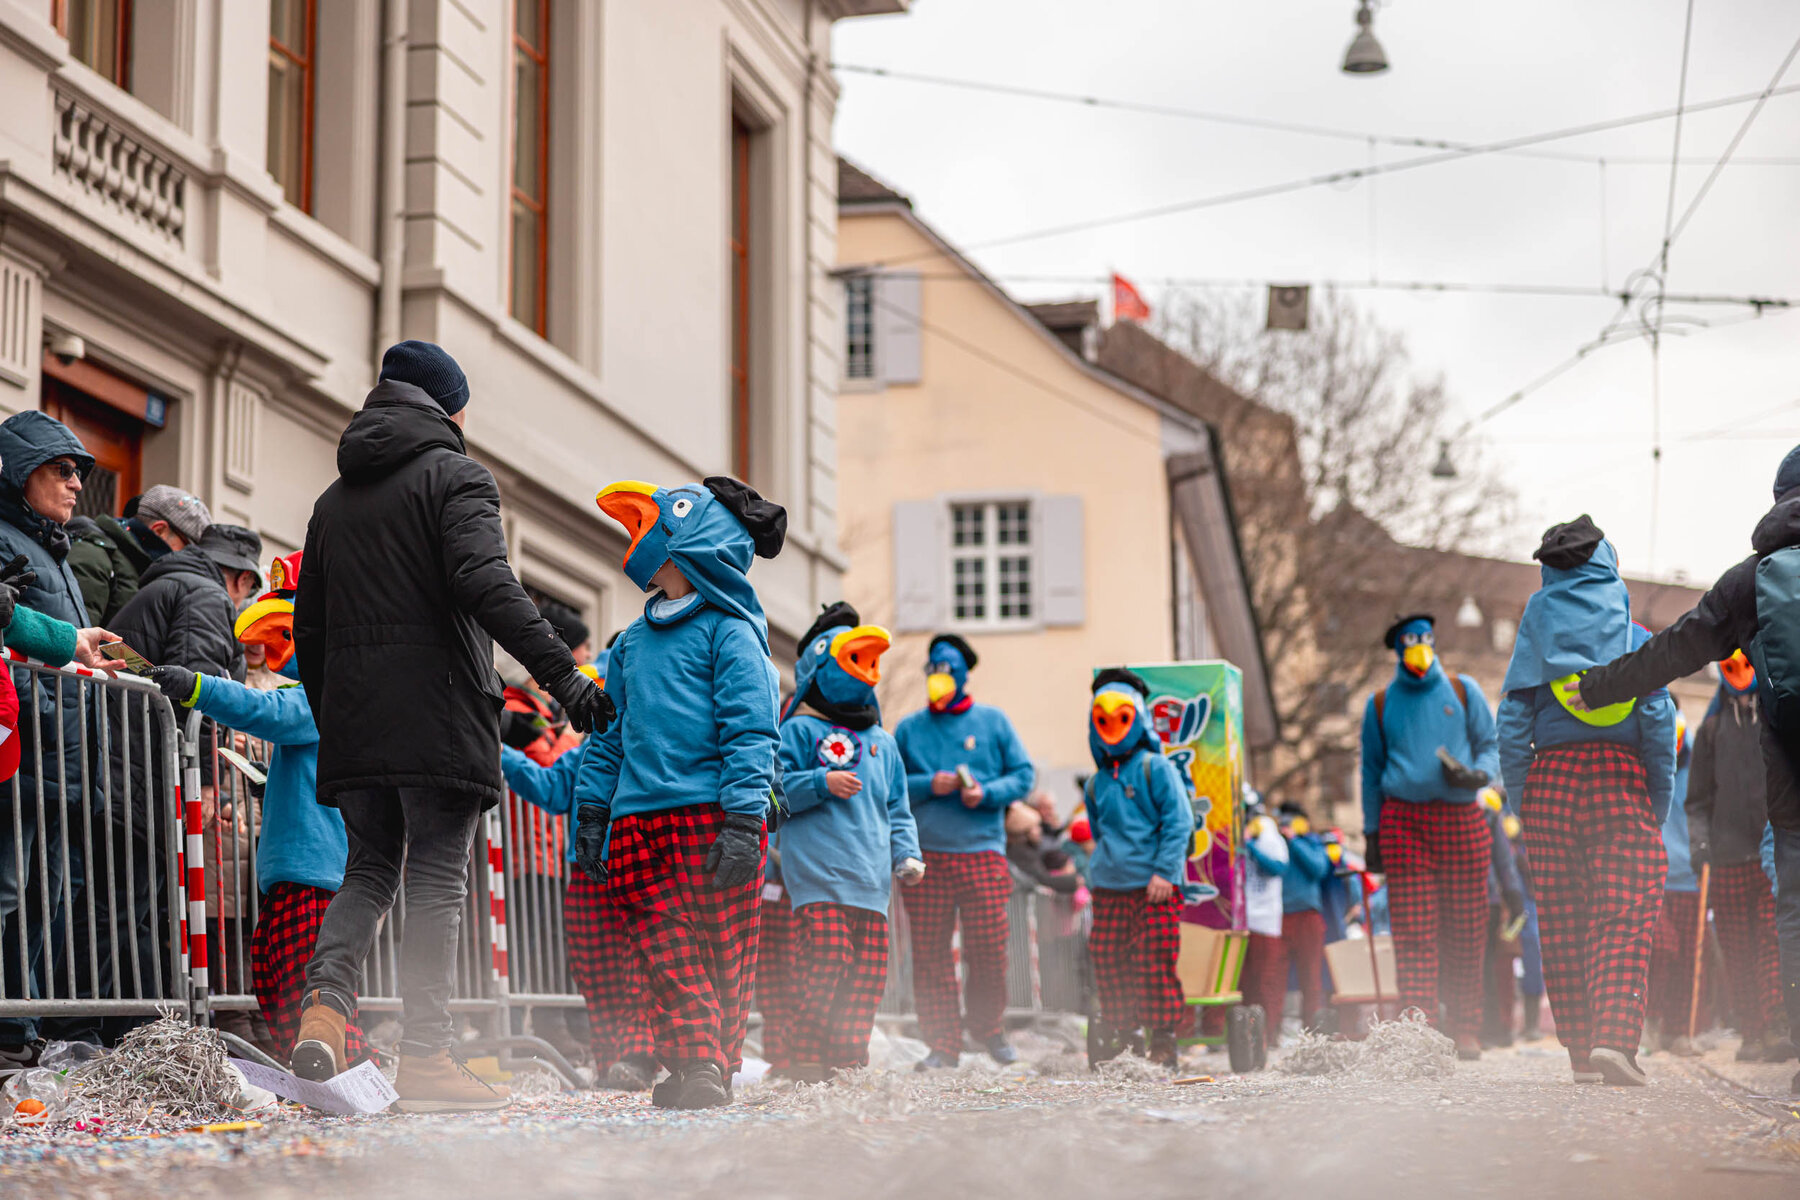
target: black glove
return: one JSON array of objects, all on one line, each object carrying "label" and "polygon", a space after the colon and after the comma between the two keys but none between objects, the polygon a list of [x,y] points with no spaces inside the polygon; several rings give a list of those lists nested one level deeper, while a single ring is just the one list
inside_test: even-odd
[{"label": "black glove", "polygon": [[17,588],[9,584],[0,582],[0,629],[6,628],[12,623],[19,593]]},{"label": "black glove", "polygon": [[550,688],[552,695],[563,708],[571,726],[578,732],[598,734],[604,731],[616,715],[612,700],[594,681],[578,670],[571,669],[558,683]]},{"label": "black glove", "polygon": [[182,707],[191,707],[196,695],[197,674],[186,668],[174,665],[154,666],[151,671],[151,679],[169,700]]},{"label": "black glove", "polygon": [[28,559],[23,555],[16,555],[0,567],[0,583],[21,590],[36,582],[37,577],[35,571],[28,566]]},{"label": "black glove", "polygon": [[606,883],[607,871],[604,856],[611,812],[606,805],[588,803],[578,806],[575,842],[575,860],[577,865],[594,883]]},{"label": "black glove", "polygon": [[500,727],[501,737],[504,744],[521,751],[538,740],[545,732],[537,723],[538,719],[535,715],[507,709],[502,711]]},{"label": "black glove", "polygon": [[1709,863],[1710,855],[1710,846],[1704,843],[1690,845],[1689,857],[1691,869],[1697,872]]},{"label": "black glove", "polygon": [[1509,922],[1518,920],[1524,913],[1526,904],[1524,894],[1518,890],[1506,889],[1502,893],[1503,904],[1507,914]]},{"label": "black glove", "polygon": [[755,879],[762,865],[762,841],[764,822],[760,816],[745,814],[727,813],[722,827],[710,849],[702,869],[710,875],[715,886],[724,889],[740,888]]},{"label": "black glove", "polygon": [[1365,850],[1364,855],[1366,873],[1377,874],[1385,874],[1379,843],[1377,830],[1367,830],[1364,835],[1365,839]]},{"label": "black glove", "polygon": [[1439,765],[1444,779],[1452,788],[1475,790],[1485,787],[1490,783],[1491,777],[1488,772],[1458,764],[1454,767],[1446,762]]}]

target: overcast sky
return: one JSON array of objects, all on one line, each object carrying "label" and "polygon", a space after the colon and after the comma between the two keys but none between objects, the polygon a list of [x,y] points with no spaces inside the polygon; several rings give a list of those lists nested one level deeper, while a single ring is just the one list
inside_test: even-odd
[{"label": "overcast sky", "polygon": [[[1347,77],[1337,69],[1354,29],[1355,0],[915,0],[909,16],[840,22],[833,45],[837,61],[1395,135],[1482,142],[1673,107],[1677,94],[1685,0],[1517,0],[1485,4],[1389,0],[1374,27],[1393,66],[1384,76]],[[1555,151],[1654,160],[1607,166],[1605,225],[1597,165],[1499,155],[971,253],[992,274],[1236,278],[1301,281],[1388,279],[1611,286],[1654,259],[1664,225],[1673,121],[1554,142]],[[1663,341],[1664,458],[1661,527],[1651,550],[1651,355],[1642,340],[1605,348],[1482,429],[1481,438],[1522,501],[1514,555],[1528,555],[1543,525],[1589,511],[1618,545],[1626,570],[1709,579],[1745,553],[1781,455],[1800,438],[1800,313],[1740,322],[1744,308],[1670,309],[1717,325]],[[1030,230],[1367,164],[1366,143],[1011,98],[844,73],[835,134],[840,150],[914,198],[921,215],[962,247]],[[1608,298],[1354,293],[1405,335],[1422,372],[1441,373],[1462,411],[1476,414],[1554,366],[1598,334],[1619,307]],[[1741,165],[1724,171],[1671,252],[1668,291],[1800,297],[1800,165]],[[1690,102],[1762,90],[1800,35],[1800,6],[1789,0],[1696,0],[1688,83]],[[1679,215],[1750,109],[1747,104],[1687,118],[1676,208]],[[1737,152],[1740,157],[1800,157],[1800,95],[1771,98]],[[1007,284],[1023,299],[1098,293],[1097,286]],[[1381,162],[1425,153],[1382,145]]]}]

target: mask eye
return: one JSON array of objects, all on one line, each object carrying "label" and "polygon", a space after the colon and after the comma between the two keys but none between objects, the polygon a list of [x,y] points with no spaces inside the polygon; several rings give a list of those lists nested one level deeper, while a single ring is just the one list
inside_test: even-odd
[{"label": "mask eye", "polygon": [[[815,644],[813,649],[815,654],[819,656],[823,656],[827,653],[829,646],[827,638],[820,638]],[[684,501],[679,503],[686,503]]]},{"label": "mask eye", "polygon": [[683,518],[692,510],[693,502],[686,498],[677,498],[671,506],[673,516],[677,518]]},{"label": "mask eye", "polygon": [[1409,648],[1419,643],[1419,635],[1411,633],[1402,634],[1400,640],[1403,648]]},{"label": "mask eye", "polygon": [[1429,631],[1417,636],[1418,644],[1430,646],[1434,645],[1435,641],[1435,634]]}]

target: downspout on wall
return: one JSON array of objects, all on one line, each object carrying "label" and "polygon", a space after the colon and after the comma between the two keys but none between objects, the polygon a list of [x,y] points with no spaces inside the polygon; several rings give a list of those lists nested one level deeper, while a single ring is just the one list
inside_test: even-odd
[{"label": "downspout on wall", "polygon": [[380,263],[375,332],[371,358],[378,365],[386,348],[401,340],[402,277],[405,263],[406,206],[405,199],[406,105],[408,38],[407,0],[384,0],[382,53],[382,105],[380,139],[380,206],[378,228]]}]

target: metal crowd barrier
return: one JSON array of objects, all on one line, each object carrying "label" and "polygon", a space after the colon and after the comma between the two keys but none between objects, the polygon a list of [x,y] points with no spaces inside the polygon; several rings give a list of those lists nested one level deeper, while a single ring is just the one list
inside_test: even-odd
[{"label": "metal crowd barrier", "polygon": [[[1070,897],[1016,880],[1008,902],[1007,969],[1006,981],[1008,1014],[1014,1017],[1051,1013],[1083,1013],[1087,1008],[1085,919]],[[889,908],[889,964],[887,982],[879,1012],[892,1018],[914,1013],[913,964],[909,928],[902,899],[897,887]],[[960,931],[953,942],[960,982],[962,974]]]},{"label": "metal crowd barrier", "polygon": [[17,730],[22,764],[0,798],[0,1042],[24,1041],[34,1020],[38,1036],[62,1039],[102,1033],[107,1021],[189,1010],[193,976],[188,958],[184,823],[176,728],[171,704],[147,680],[115,678],[79,667],[51,668],[8,649],[4,653],[21,703]]}]

